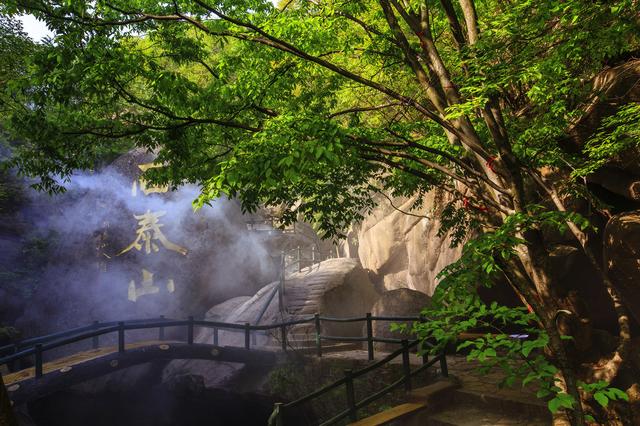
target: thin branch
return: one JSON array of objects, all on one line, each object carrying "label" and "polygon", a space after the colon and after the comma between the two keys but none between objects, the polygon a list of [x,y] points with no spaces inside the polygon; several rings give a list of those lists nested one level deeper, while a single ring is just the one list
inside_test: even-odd
[{"label": "thin branch", "polygon": [[400,106],[401,104],[397,102],[391,102],[389,103],[383,104],[375,106],[365,107],[356,107],[336,112],[329,115],[329,118],[334,118],[341,115],[359,112],[374,111],[383,109],[395,106]]}]

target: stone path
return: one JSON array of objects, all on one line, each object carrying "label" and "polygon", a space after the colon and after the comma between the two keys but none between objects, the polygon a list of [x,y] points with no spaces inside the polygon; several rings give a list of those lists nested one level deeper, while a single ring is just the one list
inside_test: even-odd
[{"label": "stone path", "polygon": [[[464,356],[447,356],[447,363],[450,376],[455,377],[460,383],[460,388],[453,392],[452,399],[442,409],[430,416],[426,426],[516,426],[524,425],[531,426],[545,426],[551,424],[551,418],[545,402],[535,396],[535,387],[522,387],[518,384],[512,387],[499,388],[499,385],[504,377],[503,373],[497,369],[484,375],[477,371],[478,364],[474,362],[468,362]],[[367,350],[353,350],[344,352],[323,354],[323,357],[331,359],[355,359],[363,361],[367,361]],[[410,354],[410,361],[412,365],[422,365],[422,359],[414,354]],[[376,360],[382,359],[387,353],[378,352],[374,355]],[[397,357],[391,363],[401,363],[401,357]],[[435,364],[434,373],[439,373],[439,364]]]},{"label": "stone path", "polygon": [[541,400],[536,397],[536,389],[532,386],[522,388],[520,384],[516,384],[512,387],[506,387],[500,388],[499,385],[504,378],[504,374],[497,369],[486,374],[482,374],[477,371],[478,363],[467,361],[465,356],[448,356],[447,361],[449,372],[460,380],[462,389],[466,391],[488,396],[541,406],[546,408],[546,404]]}]

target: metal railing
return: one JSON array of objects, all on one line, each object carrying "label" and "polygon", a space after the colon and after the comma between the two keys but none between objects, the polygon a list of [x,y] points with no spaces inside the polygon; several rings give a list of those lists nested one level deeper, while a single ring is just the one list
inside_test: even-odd
[{"label": "metal railing", "polygon": [[[442,353],[430,360],[423,355],[423,364],[416,369],[411,370],[409,354],[410,349],[419,345],[419,341],[401,340],[401,348],[391,353],[381,360],[356,371],[350,370],[344,370],[344,377],[329,384],[307,395],[289,403],[276,403],[269,421],[269,426],[285,426],[286,413],[315,399],[319,398],[344,385],[347,403],[347,408],[320,424],[322,426],[332,425],[348,417],[350,422],[358,421],[358,410],[379,399],[402,385],[407,392],[412,390],[411,378],[439,362],[442,376],[448,377],[448,371],[445,354]],[[359,401],[356,402],[354,380],[389,363],[399,356],[402,356],[402,369],[403,373],[401,378]]]},{"label": "metal railing", "polygon": [[[269,332],[275,330],[279,331],[282,351],[288,351],[287,336],[289,327],[304,324],[313,324],[315,328],[316,356],[321,357],[323,353],[322,341],[359,342],[367,342],[368,360],[374,361],[374,342],[398,344],[402,346],[381,360],[357,371],[345,370],[343,378],[295,401],[286,404],[280,403],[276,404],[270,422],[278,426],[284,426],[285,412],[323,395],[342,385],[346,386],[347,409],[322,424],[328,426],[348,417],[352,421],[357,420],[357,410],[385,395],[403,384],[406,390],[411,390],[411,378],[438,362],[443,376],[448,376],[445,353],[441,353],[430,361],[423,355],[423,365],[412,372],[409,360],[409,350],[421,344],[418,340],[412,340],[377,337],[373,336],[373,321],[427,321],[424,317],[405,316],[401,317],[385,316],[374,316],[368,313],[363,317],[344,318],[324,317],[318,314],[301,319],[266,325],[237,324],[214,321],[197,320],[190,316],[187,320],[178,320],[161,317],[157,319],[99,323],[95,322],[90,325],[48,335],[24,340],[14,344],[0,347],[0,354],[12,353],[0,358],[0,365],[9,364],[22,359],[33,357],[36,381],[43,376],[43,360],[45,352],[82,341],[91,339],[93,349],[100,348],[100,336],[116,333],[118,353],[126,352],[126,331],[158,328],[158,340],[165,340],[165,328],[170,327],[186,327],[186,344],[194,344],[195,327],[213,328],[213,345],[219,346],[219,330],[244,334],[244,348],[249,351],[252,346],[252,335],[257,333],[273,337]],[[353,380],[390,362],[398,356],[402,356],[403,372],[402,378],[362,400],[356,402]],[[366,322],[367,336],[331,336],[322,334],[322,322],[344,323],[349,322]],[[421,343],[430,346],[426,341]]]}]

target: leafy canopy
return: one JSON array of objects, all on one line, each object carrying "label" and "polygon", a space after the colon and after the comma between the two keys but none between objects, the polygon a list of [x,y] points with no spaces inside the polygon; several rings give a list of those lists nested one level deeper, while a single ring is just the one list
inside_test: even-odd
[{"label": "leafy canopy", "polygon": [[[608,61],[637,47],[638,35],[632,0],[621,0],[602,4],[581,0],[558,3],[542,0],[515,1],[508,7],[496,0],[475,3],[482,37],[474,44],[462,44],[447,31],[450,25],[444,2],[407,1],[405,13],[417,13],[424,3],[429,7],[431,37],[459,92],[459,101],[437,105],[407,61],[408,48],[420,60],[422,42],[404,20],[391,25],[381,1],[286,1],[277,8],[268,1],[191,1],[159,2],[140,0],[87,1],[73,0],[62,2],[9,0],[4,13],[31,12],[57,32],[55,39],[29,57],[29,73],[13,80],[7,92],[17,101],[7,124],[22,141],[15,162],[28,175],[39,177],[42,190],[61,190],[53,176],[67,177],[75,169],[92,168],[104,153],[139,146],[154,150],[166,167],[149,171],[149,179],[177,185],[189,181],[203,186],[199,206],[223,194],[239,197],[248,211],[261,204],[283,204],[288,208],[285,222],[301,216],[318,223],[327,236],[334,235],[372,206],[370,193],[383,189],[404,195],[421,194],[436,186],[451,194],[454,200],[470,199],[478,209],[490,202],[478,187],[478,165],[461,143],[452,143],[445,126],[465,116],[475,128],[480,146],[474,150],[490,162],[499,149],[477,111],[497,95],[504,101],[503,120],[519,162],[528,168],[576,161],[558,147],[567,125],[580,114],[589,80]],[[459,238],[474,223],[466,211],[456,212],[453,203],[447,211]],[[461,194],[458,183],[464,183],[472,192]],[[404,32],[406,45],[399,41],[398,31]]]}]

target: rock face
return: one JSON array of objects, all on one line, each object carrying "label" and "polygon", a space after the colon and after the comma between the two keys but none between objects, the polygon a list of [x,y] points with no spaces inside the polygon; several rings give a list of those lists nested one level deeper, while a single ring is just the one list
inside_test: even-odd
[{"label": "rock face", "polygon": [[[431,192],[424,196],[423,208],[410,210],[416,199],[393,199],[393,207],[387,199],[381,199],[378,205],[370,215],[363,220],[357,233],[358,255],[363,267],[371,271],[377,285],[386,290],[409,288],[432,296],[437,283],[436,276],[444,267],[457,259],[461,251],[461,247],[451,248],[448,236],[438,237],[440,222],[426,209],[441,205],[446,201],[438,198],[435,192]],[[410,211],[411,215],[403,213]]]},{"label": "rock face", "polygon": [[[285,287],[285,299],[288,312],[293,318],[312,315],[318,312],[321,316],[332,317],[358,317],[363,316],[369,311],[380,295],[370,280],[368,274],[355,259],[338,258],[327,260],[312,267],[303,269],[300,273],[293,274],[287,279]],[[323,334],[339,336],[359,336],[361,327],[359,323],[323,323]]]},{"label": "rock face", "polygon": [[605,262],[609,275],[621,293],[625,305],[637,323],[640,324],[640,209],[613,217],[605,227]]},{"label": "rock face", "polygon": [[[373,305],[380,296],[369,279],[368,274],[355,259],[338,258],[330,259],[287,276],[284,301],[287,313],[280,313],[277,295],[271,297],[279,286],[280,282],[273,282],[263,287],[253,297],[236,297],[214,306],[206,314],[207,320],[241,324],[249,323],[256,324],[260,313],[265,312],[258,324],[269,324],[309,317],[316,313],[328,317],[361,317],[371,310]],[[203,377],[204,386],[208,388],[222,385],[231,380],[244,368],[241,364],[223,363],[194,360],[176,360],[169,363],[163,373],[163,381],[177,380],[184,375],[193,374]],[[322,334],[336,336],[360,336],[362,323],[323,323]],[[218,345],[244,346],[244,332],[221,331],[218,332]],[[198,330],[194,340],[199,343],[212,343],[214,336],[214,329],[205,328]],[[305,324],[291,328],[288,335],[315,334],[315,326]],[[269,343],[272,335],[257,335],[252,341],[252,345],[262,346]],[[279,339],[279,330],[274,330],[273,339]]]},{"label": "rock face", "polygon": [[[277,294],[268,302],[275,289],[279,286],[279,282],[273,282],[263,287],[252,297],[238,297],[215,306],[208,311],[207,318],[218,321],[242,324],[247,323],[255,324],[260,312],[266,310],[259,324],[268,324],[308,317],[318,313],[323,316],[332,317],[352,317],[363,316],[370,311],[380,295],[372,284],[366,271],[361,267],[356,259],[337,258],[324,261],[311,267],[303,268],[301,272],[288,275],[285,281],[285,290],[284,303],[286,307],[286,314],[280,314]],[[359,335],[361,323],[323,323],[323,333],[327,334],[352,336]],[[244,336],[240,333],[220,332],[219,336],[221,345],[229,344],[238,345],[244,344]],[[205,328],[196,335],[196,342],[211,342],[213,331]]]},{"label": "rock face", "polygon": [[[375,304],[371,310],[372,316],[418,316],[423,308],[429,306],[432,298],[421,292],[405,288],[398,289],[385,292]],[[386,321],[373,321],[373,334],[375,337],[399,339],[409,338],[411,333],[403,333],[400,331],[390,331],[390,322]],[[390,351],[396,350],[399,346],[397,344],[383,343],[375,343],[375,348],[379,350]],[[411,328],[412,322],[406,322],[407,326]]]}]

